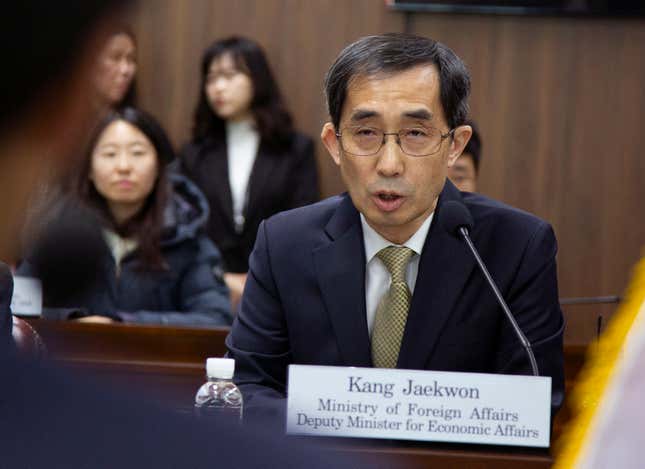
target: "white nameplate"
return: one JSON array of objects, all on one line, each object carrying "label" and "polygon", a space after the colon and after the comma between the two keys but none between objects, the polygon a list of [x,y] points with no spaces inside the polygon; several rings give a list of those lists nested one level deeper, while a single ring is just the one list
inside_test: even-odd
[{"label": "white nameplate", "polygon": [[37,278],[14,276],[14,285],[11,308],[13,314],[28,316],[40,316],[42,312],[42,290],[41,281]]},{"label": "white nameplate", "polygon": [[395,439],[542,447],[549,447],[550,430],[551,378],[546,377],[370,368],[289,365],[287,432],[293,434]]}]

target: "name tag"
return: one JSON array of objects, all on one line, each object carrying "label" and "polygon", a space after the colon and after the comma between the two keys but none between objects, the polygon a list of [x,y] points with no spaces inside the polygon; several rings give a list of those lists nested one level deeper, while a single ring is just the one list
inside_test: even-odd
[{"label": "name tag", "polygon": [[432,441],[540,447],[548,447],[550,436],[551,378],[547,377],[371,368],[290,365],[288,375],[287,432],[291,434]]},{"label": "name tag", "polygon": [[15,276],[13,294],[11,304],[11,309],[13,314],[27,316],[40,316],[42,312],[42,288],[40,280],[36,278]]}]

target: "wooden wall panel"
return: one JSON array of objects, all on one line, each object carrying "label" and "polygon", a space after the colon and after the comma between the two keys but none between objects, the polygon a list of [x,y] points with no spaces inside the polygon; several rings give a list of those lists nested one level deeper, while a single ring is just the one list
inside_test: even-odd
[{"label": "wooden wall panel", "polygon": [[640,215],[645,192],[641,179],[645,174],[645,161],[640,156],[645,140],[642,130],[645,102],[642,81],[645,75],[645,22],[632,20],[416,15],[412,23],[412,32],[430,35],[451,46],[469,65],[473,78],[471,113],[480,124],[484,141],[484,158],[481,179],[481,192],[537,214],[553,223],[559,240],[560,285],[562,296],[580,296],[622,293],[631,267],[638,258],[645,239],[645,223]]},{"label": "wooden wall panel", "polygon": [[[198,66],[201,52],[214,39],[232,34],[247,35],[264,45],[298,126],[316,139],[326,118],[322,89],[323,73],[343,46],[365,34],[405,30],[431,36],[451,46],[469,65],[473,80],[471,114],[480,124],[484,142],[484,158],[481,176],[481,192],[541,216],[553,224],[559,240],[559,268],[561,297],[621,294],[645,240],[645,222],[640,205],[645,198],[645,169],[643,124],[645,104],[645,20],[419,14],[412,15],[388,10],[382,0],[208,0],[139,0],[133,19],[140,47],[139,91],[142,105],[160,118],[177,145],[188,138],[198,85]],[[318,156],[323,195],[331,195],[344,189],[336,168],[319,143]]]}]

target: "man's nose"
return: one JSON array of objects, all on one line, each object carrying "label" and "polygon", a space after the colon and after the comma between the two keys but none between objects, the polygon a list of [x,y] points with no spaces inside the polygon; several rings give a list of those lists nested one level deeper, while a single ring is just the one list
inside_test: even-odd
[{"label": "man's nose", "polygon": [[403,173],[404,169],[404,156],[398,142],[398,135],[385,135],[385,141],[378,155],[377,167],[377,171],[381,176],[392,177],[397,176]]}]

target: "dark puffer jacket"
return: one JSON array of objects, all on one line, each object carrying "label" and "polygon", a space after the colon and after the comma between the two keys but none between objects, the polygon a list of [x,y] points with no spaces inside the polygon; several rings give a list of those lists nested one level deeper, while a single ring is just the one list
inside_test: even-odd
[{"label": "dark puffer jacket", "polygon": [[[191,326],[226,326],[233,323],[227,287],[216,273],[221,270],[221,256],[216,247],[202,232],[209,213],[207,201],[196,186],[186,178],[179,175],[169,175],[173,191],[164,214],[164,227],[160,249],[167,268],[160,271],[142,271],[139,266],[137,249],[122,260],[119,272],[106,242],[102,245],[97,280],[91,288],[74,294],[64,305],[47,305],[48,285],[44,284],[45,307],[56,306],[56,313],[48,312],[52,316],[78,317],[85,315],[104,315],[127,323],[180,325]],[[17,271],[18,275],[37,276],[38,272],[30,262],[24,262]]]}]

